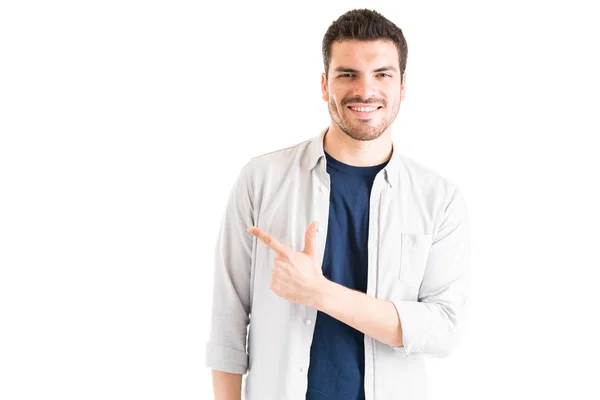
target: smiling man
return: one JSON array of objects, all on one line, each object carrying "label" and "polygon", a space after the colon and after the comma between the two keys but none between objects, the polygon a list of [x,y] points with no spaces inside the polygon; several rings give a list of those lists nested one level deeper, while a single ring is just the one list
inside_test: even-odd
[{"label": "smiling man", "polygon": [[213,309],[210,337],[206,350],[206,365],[212,369],[215,400],[241,399],[242,375],[246,374],[246,400],[294,399],[321,400],[426,399],[425,355],[446,358],[458,344],[465,324],[468,299],[469,223],[465,198],[456,184],[400,153],[392,139],[391,126],[405,97],[407,46],[401,29],[379,13],[369,10],[352,10],[333,22],[323,38],[322,98],[327,102],[332,122],[317,136],[298,145],[253,158],[243,169],[231,191],[218,238],[215,261]]}]

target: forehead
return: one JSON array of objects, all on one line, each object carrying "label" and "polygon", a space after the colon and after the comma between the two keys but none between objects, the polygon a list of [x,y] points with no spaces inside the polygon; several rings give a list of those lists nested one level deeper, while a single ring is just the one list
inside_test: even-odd
[{"label": "forehead", "polygon": [[334,68],[338,66],[353,67],[357,69],[360,65],[369,66],[376,64],[392,65],[399,69],[399,57],[397,49],[394,43],[389,40],[373,40],[369,41],[355,40],[350,40],[341,42],[333,42],[331,50],[331,67]]}]

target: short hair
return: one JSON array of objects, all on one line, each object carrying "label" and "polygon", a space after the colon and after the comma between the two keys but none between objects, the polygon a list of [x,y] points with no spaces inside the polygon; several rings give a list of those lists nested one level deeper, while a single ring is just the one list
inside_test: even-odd
[{"label": "short hair", "polygon": [[341,42],[351,40],[369,41],[383,39],[392,41],[398,50],[400,71],[402,80],[406,68],[407,56],[407,44],[405,38],[401,29],[392,22],[379,13],[374,10],[362,9],[356,9],[347,12],[342,15],[330,25],[323,38],[322,47],[322,52],[326,78],[327,78],[329,67],[331,60],[331,50],[333,42]]}]

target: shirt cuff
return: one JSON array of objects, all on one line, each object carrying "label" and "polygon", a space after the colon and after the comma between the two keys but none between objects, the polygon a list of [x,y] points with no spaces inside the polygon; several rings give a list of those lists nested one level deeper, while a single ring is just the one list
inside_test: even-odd
[{"label": "shirt cuff", "polygon": [[206,350],[205,365],[210,369],[239,374],[246,374],[248,367],[248,353],[216,344],[208,343],[206,346]]},{"label": "shirt cuff", "polygon": [[402,340],[403,346],[392,346],[393,349],[406,357],[412,353],[420,352],[422,349],[420,344],[427,333],[426,320],[422,317],[423,309],[423,304],[416,301],[396,300],[390,300],[396,308],[400,321],[402,333]]}]

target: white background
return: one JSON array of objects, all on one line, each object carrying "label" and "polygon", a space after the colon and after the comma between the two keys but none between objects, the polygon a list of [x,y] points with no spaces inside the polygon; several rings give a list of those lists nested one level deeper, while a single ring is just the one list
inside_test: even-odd
[{"label": "white background", "polygon": [[402,28],[409,44],[407,96],[392,130],[400,151],[456,183],[465,192],[472,223],[472,304],[467,333],[458,349],[447,359],[428,359],[430,399],[467,399],[598,398],[599,355],[598,246],[600,211],[598,160],[600,65],[597,54],[600,32],[591,1],[322,1],[315,5],[258,2],[122,1],[2,1],[0,11],[0,399],[212,399],[210,371],[203,365],[210,311],[213,250],[225,200],[240,168],[249,158],[312,138],[330,122],[325,103],[320,99],[321,39],[330,23],[349,8],[376,8]]}]

